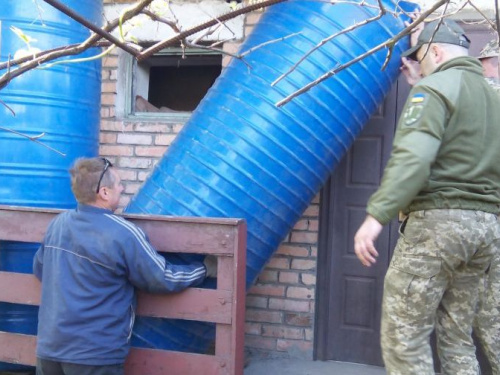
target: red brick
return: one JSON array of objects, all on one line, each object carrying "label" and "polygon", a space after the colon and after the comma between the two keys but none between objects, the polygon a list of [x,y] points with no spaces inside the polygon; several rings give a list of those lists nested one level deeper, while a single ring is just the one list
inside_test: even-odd
[{"label": "red brick", "polygon": [[287,299],[273,298],[269,298],[269,308],[271,309],[283,311],[306,312],[310,312],[310,302],[308,301],[291,300]]},{"label": "red brick", "polygon": [[160,146],[138,146],[135,148],[135,152],[137,156],[157,157],[157,158],[162,157],[166,150],[166,147]]},{"label": "red brick", "polygon": [[116,133],[102,133],[101,131],[100,136],[100,143],[108,143],[115,144],[116,142],[117,137]]},{"label": "red brick", "polygon": [[268,298],[266,297],[257,296],[247,295],[246,300],[246,307],[248,307],[267,308],[268,304]]},{"label": "red brick", "polygon": [[321,194],[319,193],[313,198],[312,203],[315,204],[319,204],[320,202],[320,200]]},{"label": "red brick", "polygon": [[221,65],[223,69],[224,68],[227,67],[231,61],[233,57],[229,55],[224,55],[222,59]]},{"label": "red brick", "polygon": [[308,341],[312,341],[314,338],[314,333],[313,329],[306,329],[304,330],[305,338]]},{"label": "red brick", "polygon": [[131,196],[127,195],[123,195],[120,197],[119,204],[120,207],[124,207],[130,202]]},{"label": "red brick", "polygon": [[302,219],[298,221],[296,221],[298,222],[294,225],[293,230],[307,230],[309,225],[309,220],[307,219]]},{"label": "red brick", "polygon": [[223,44],[223,51],[233,54],[237,54],[238,51],[241,45],[241,43],[236,43],[228,42]]},{"label": "red brick", "polygon": [[137,179],[137,172],[134,171],[129,169],[120,169],[119,172],[120,178],[121,176],[122,181],[136,181]]},{"label": "red brick", "polygon": [[309,255],[309,251],[307,247],[296,245],[290,245],[282,244],[278,249],[277,253],[275,254],[286,255],[301,257],[306,257]]},{"label": "red brick", "polygon": [[131,183],[129,182],[125,184],[125,193],[134,195],[135,194],[137,193],[139,189],[142,185],[141,183]]},{"label": "red brick", "polygon": [[245,21],[246,25],[254,25],[259,21],[262,14],[263,13],[250,12],[252,13],[247,14],[246,17]]},{"label": "red brick", "polygon": [[131,146],[115,145],[101,145],[99,151],[101,156],[132,156],[133,154],[133,147]]},{"label": "red brick", "polygon": [[310,205],[305,211],[303,214],[303,216],[313,216],[318,217],[319,215],[319,205]]},{"label": "red brick", "polygon": [[311,246],[311,257],[316,258],[317,256],[317,246]]},{"label": "red brick", "polygon": [[311,270],[315,269],[316,265],[316,261],[312,260],[294,259],[292,261],[291,267],[292,269],[305,270]]},{"label": "red brick", "polygon": [[116,69],[114,69],[109,71],[109,79],[112,80],[117,80],[117,74],[118,70]]},{"label": "red brick", "polygon": [[270,337],[290,339],[304,339],[304,333],[302,328],[295,328],[285,327],[277,325],[262,325],[262,335]]},{"label": "red brick", "polygon": [[319,232],[319,220],[316,220],[313,219],[309,220],[309,231]]},{"label": "red brick", "polygon": [[125,123],[121,121],[103,120],[101,120],[100,125],[101,131],[117,131],[122,132],[131,131],[133,130],[133,126],[129,123]]},{"label": "red brick", "polygon": [[252,26],[245,26],[244,30],[244,34],[246,38],[250,35],[254,28],[254,25],[250,25]]},{"label": "red brick", "polygon": [[272,257],[268,263],[267,262],[266,268],[283,269],[289,269],[290,267],[290,259],[281,257],[277,257],[275,256],[273,257]]},{"label": "red brick", "polygon": [[151,135],[141,134],[136,134],[130,133],[128,134],[118,134],[117,138],[117,142],[123,144],[148,145],[152,145],[152,137]]},{"label": "red brick", "polygon": [[265,270],[259,274],[258,279],[259,282],[277,282],[278,280],[278,273],[277,271]]},{"label": "red brick", "polygon": [[282,323],[282,312],[264,310],[256,309],[246,309],[246,322],[255,322],[278,323]]},{"label": "red brick", "polygon": [[110,107],[101,107],[100,113],[101,119],[112,117],[110,115]]},{"label": "red brick", "polygon": [[174,134],[178,134],[182,129],[184,125],[185,124],[174,124],[172,127],[172,131]]},{"label": "red brick", "polygon": [[285,286],[270,285],[256,284],[258,285],[254,285],[250,290],[249,293],[254,294],[272,296],[284,296],[285,294]]},{"label": "red brick", "polygon": [[118,67],[118,56],[108,55],[102,59],[102,66],[106,68]]},{"label": "red brick", "polygon": [[276,339],[272,338],[259,336],[249,335],[245,335],[245,346],[249,347],[254,348],[269,350],[276,350]]},{"label": "red brick", "polygon": [[292,352],[295,358],[312,358],[313,343],[309,341],[295,340],[281,339],[277,339],[277,350],[280,351]]},{"label": "red brick", "polygon": [[309,314],[286,313],[285,313],[285,323],[289,325],[296,326],[311,327],[312,325],[312,316]]},{"label": "red brick", "polygon": [[137,179],[140,181],[145,181],[149,176],[151,172],[151,170],[147,170],[149,171],[140,171],[138,174]]},{"label": "red brick", "polygon": [[154,144],[157,145],[162,145],[166,146],[171,145],[176,136],[176,134],[165,134],[163,135],[159,135],[155,136],[155,139]]},{"label": "red brick", "polygon": [[107,93],[102,93],[101,96],[101,105],[105,106],[108,105],[113,106],[115,105],[116,95],[117,94]]},{"label": "red brick", "polygon": [[288,298],[307,299],[314,299],[315,293],[314,288],[293,287],[288,287],[286,295]]},{"label": "red brick", "polygon": [[301,276],[301,282],[306,285],[316,285],[316,275],[304,273],[302,273]]},{"label": "red brick", "polygon": [[117,90],[116,89],[116,81],[103,81],[101,84],[101,92],[104,93],[111,93],[116,94]]},{"label": "red brick", "polygon": [[119,166],[125,168],[144,168],[142,169],[150,168],[152,164],[151,159],[139,158],[122,157],[119,161]]},{"label": "red brick", "polygon": [[245,325],[245,333],[248,334],[257,335],[261,335],[262,331],[262,324],[256,323],[252,323],[246,322]]},{"label": "red brick", "polygon": [[291,242],[296,243],[304,243],[313,244],[317,243],[318,239],[318,233],[314,232],[305,232],[307,231],[301,232],[293,231],[291,235]]},{"label": "red brick", "polygon": [[293,284],[297,284],[299,280],[299,274],[295,272],[285,272],[281,271],[279,274],[279,282],[282,283]]},{"label": "red brick", "polygon": [[139,132],[160,133],[166,133],[171,131],[171,127],[169,125],[160,123],[146,123],[148,122],[142,123],[136,123],[135,126],[135,131]]},{"label": "red brick", "polygon": [[103,68],[101,74],[101,76],[103,81],[105,80],[107,81],[111,79],[111,75],[112,71],[116,71],[117,70],[112,70],[108,68]]}]

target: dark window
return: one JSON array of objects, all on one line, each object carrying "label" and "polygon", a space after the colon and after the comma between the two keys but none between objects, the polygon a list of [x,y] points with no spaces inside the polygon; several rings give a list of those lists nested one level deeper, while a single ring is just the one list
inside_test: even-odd
[{"label": "dark window", "polygon": [[190,53],[183,56],[179,53],[170,54],[164,53],[154,56],[136,65],[132,101],[133,112],[161,112],[165,113],[186,112],[192,112],[197,106],[220,74],[222,66],[222,55],[218,54],[198,53]]}]

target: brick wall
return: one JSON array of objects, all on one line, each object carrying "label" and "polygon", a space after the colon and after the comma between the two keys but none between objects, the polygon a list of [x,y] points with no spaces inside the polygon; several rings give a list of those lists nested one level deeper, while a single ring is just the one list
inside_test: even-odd
[{"label": "brick wall", "polygon": [[[312,358],[315,296],[319,199],[317,196],[270,261],[249,292],[247,298],[246,336],[245,340],[247,351],[252,355],[273,357]],[[107,157],[119,168],[125,188],[120,207],[124,207],[146,179],[152,168],[162,155],[182,128],[182,123],[175,124],[158,122],[135,122],[116,118],[115,105],[117,95],[118,57],[115,53],[103,59],[100,149],[100,155]],[[260,16],[260,11],[246,16],[245,36],[249,34]],[[239,43],[231,42],[224,45],[225,50],[233,53],[237,51]],[[222,64],[227,64],[231,57],[225,56]]]}]

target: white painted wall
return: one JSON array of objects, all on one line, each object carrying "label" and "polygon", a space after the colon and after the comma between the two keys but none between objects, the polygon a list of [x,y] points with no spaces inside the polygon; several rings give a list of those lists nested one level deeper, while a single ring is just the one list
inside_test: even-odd
[{"label": "white painted wall", "polygon": [[[178,20],[178,24],[182,26],[182,30],[186,30],[192,27],[205,22],[232,10],[224,0],[210,0],[188,1],[176,0],[178,1],[170,1],[170,6],[173,13]],[[164,24],[153,22],[146,15],[141,15],[133,19],[134,26],[129,33],[140,42],[151,42],[163,40],[176,35],[171,28]],[[226,40],[242,40],[244,33],[244,16],[240,16],[232,20],[228,21],[214,33],[205,37],[203,40],[213,41]],[[122,11],[131,4],[109,4],[104,6],[105,12],[105,19],[110,20],[118,18]],[[165,13],[165,18],[170,18],[169,13]],[[194,35],[187,40],[191,40],[198,35]],[[118,37],[117,29],[113,34]]]}]

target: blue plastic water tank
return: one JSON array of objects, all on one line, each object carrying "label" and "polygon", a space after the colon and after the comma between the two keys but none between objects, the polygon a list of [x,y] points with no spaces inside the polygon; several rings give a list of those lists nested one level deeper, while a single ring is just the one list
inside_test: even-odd
[{"label": "blue plastic water tank", "polygon": [[[234,58],[207,94],[148,179],[127,208],[127,212],[184,216],[231,217],[246,218],[248,227],[247,264],[247,286],[251,285],[271,256],[305,210],[389,90],[397,77],[401,52],[408,47],[407,40],[397,44],[387,68],[381,71],[388,50],[383,50],[366,58],[318,85],[281,108],[276,107],[277,102],[328,71],[347,62],[390,38],[403,29],[405,17],[396,17],[393,12],[402,12],[397,2],[388,0],[382,2],[389,12],[380,19],[329,41],[311,54],[289,75],[274,87],[270,84],[297,63],[304,54],[326,38],[352,25],[377,15],[377,2],[372,0],[361,6],[348,3],[330,4],[326,2],[292,0],[268,8],[241,48],[240,52],[298,32],[295,36],[260,47],[244,58],[251,67]],[[168,344],[184,338],[193,351],[204,351],[207,347],[192,338],[197,333],[192,323],[176,321],[157,328],[165,338],[157,344],[177,350],[178,344]],[[144,330],[142,323],[137,330]]]},{"label": "blue plastic water tank", "polygon": [[[0,91],[0,98],[16,113],[14,117],[5,106],[0,105],[0,116],[3,127],[31,136],[46,133],[39,141],[67,155],[63,156],[25,138],[7,131],[0,131],[0,204],[37,207],[68,208],[76,206],[70,187],[68,169],[77,157],[98,155],[99,135],[101,79],[101,64],[100,59],[85,63],[56,65],[50,68],[33,70],[15,79]],[[0,58],[3,63],[13,56],[18,49],[26,49],[25,43],[10,30],[11,26],[15,26],[34,39],[31,46],[44,50],[84,41],[91,35],[87,29],[42,1],[22,0],[3,0],[0,9]],[[3,303],[0,307],[0,331],[35,334],[37,325],[37,308]],[[4,242],[0,242],[0,270],[31,273],[33,256],[38,246],[34,244]],[[62,2],[95,24],[100,26],[102,19],[102,0],[66,0]],[[77,57],[93,56],[101,51],[93,49]],[[21,369],[16,366],[0,363],[0,369]],[[0,76],[7,71],[0,70]]]}]

